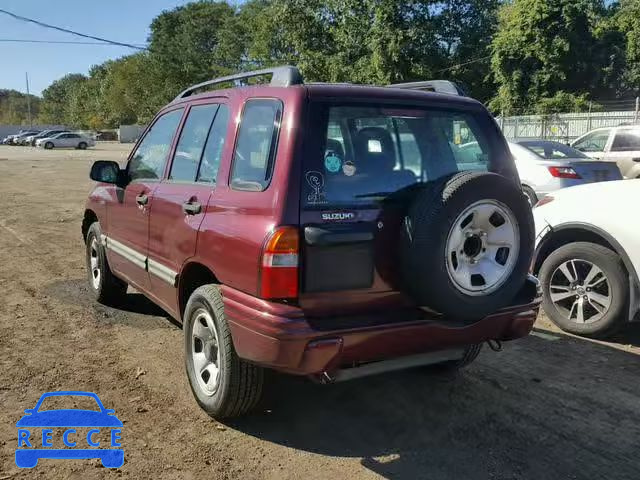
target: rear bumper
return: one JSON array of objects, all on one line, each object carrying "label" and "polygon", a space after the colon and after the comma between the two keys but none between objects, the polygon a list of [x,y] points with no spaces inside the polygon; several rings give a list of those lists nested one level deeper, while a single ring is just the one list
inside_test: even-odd
[{"label": "rear bumper", "polygon": [[397,318],[397,312],[373,315],[368,321],[357,322],[345,321],[347,328],[335,328],[336,322],[329,319],[307,319],[300,308],[264,301],[228,287],[222,287],[226,316],[232,333],[235,349],[241,358],[263,366],[298,375],[313,375],[336,370],[344,366],[466,346],[493,339],[505,341],[527,336],[530,332],[536,319],[540,303],[540,294],[537,280],[531,277],[515,300],[515,304],[471,324],[466,324],[442,319],[435,315],[424,312],[423,318],[404,321]]}]

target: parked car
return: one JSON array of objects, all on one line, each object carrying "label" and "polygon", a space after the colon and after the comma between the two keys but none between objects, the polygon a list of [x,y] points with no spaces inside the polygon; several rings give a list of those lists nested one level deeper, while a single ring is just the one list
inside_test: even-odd
[{"label": "parked car", "polygon": [[35,146],[37,140],[44,138],[53,137],[61,133],[71,133],[67,130],[61,129],[53,129],[51,130],[46,130],[41,132],[37,134],[26,137],[25,141],[27,145]]},{"label": "parked car", "polygon": [[[90,177],[99,183],[89,197],[82,224],[90,289],[98,301],[118,305],[130,284],[183,323],[186,370],[196,401],[213,417],[230,417],[249,411],[261,397],[265,367],[328,382],[439,362],[458,369],[476,358],[484,341],[514,339],[528,335],[539,311],[537,281],[528,275],[534,240],[533,218],[505,140],[487,110],[477,101],[460,96],[427,93],[402,86],[391,88],[328,84],[304,84],[296,67],[283,67],[217,79],[187,89],[159,112],[130,154],[125,170],[115,162],[95,162]],[[481,145],[473,163],[475,171],[464,171],[456,153],[463,138]],[[258,76],[271,76],[270,84],[215,90],[218,85]]]},{"label": "parked car", "polygon": [[571,142],[571,146],[593,158],[616,163],[620,170],[624,178],[640,178],[640,125],[624,126],[595,129]]},{"label": "parked car", "polygon": [[75,148],[83,150],[89,147],[95,146],[95,141],[91,138],[76,133],[68,132],[66,133],[59,133],[51,137],[37,139],[35,145],[37,147],[42,147],[46,149],[61,148]]},{"label": "parked car", "polygon": [[38,133],[40,132],[33,130],[29,130],[31,131],[25,131],[21,133],[14,135],[13,136],[10,142],[10,144],[15,145],[20,145],[22,140],[23,139],[31,135],[33,135]]},{"label": "parked car", "polygon": [[638,277],[640,270],[640,233],[632,211],[634,206],[640,203],[640,180],[628,180],[580,186],[555,192],[542,200],[534,210],[537,236],[537,244],[533,272],[539,275],[543,293],[543,306],[550,320],[562,329],[575,334],[602,338],[613,334],[628,322],[639,317],[640,305],[640,283]]},{"label": "parked car", "polygon": [[623,179],[617,165],[607,162],[594,160],[574,148],[558,142],[546,140],[525,140],[509,143],[510,150],[513,155],[524,190],[532,206],[542,197],[561,188],[596,182]]}]

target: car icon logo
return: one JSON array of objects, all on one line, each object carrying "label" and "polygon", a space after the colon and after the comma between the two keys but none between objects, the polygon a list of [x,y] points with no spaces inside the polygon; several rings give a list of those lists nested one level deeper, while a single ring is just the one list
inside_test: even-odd
[{"label": "car icon logo", "polygon": [[[15,464],[21,468],[34,468],[40,459],[100,459],[105,468],[118,468],[124,464],[124,452],[120,445],[122,423],[115,415],[115,410],[105,408],[97,395],[91,392],[77,391],[44,392],[33,409],[26,409],[25,414],[16,424],[18,431],[18,446],[15,451]],[[72,408],[46,410],[41,405],[50,397],[87,397],[94,400],[97,406],[95,410]],[[62,445],[54,445],[53,436],[54,429],[63,429]],[[98,440],[98,435],[103,435],[106,429],[110,435],[107,449],[102,444],[107,442]],[[36,434],[36,428],[41,429],[41,435]]]}]

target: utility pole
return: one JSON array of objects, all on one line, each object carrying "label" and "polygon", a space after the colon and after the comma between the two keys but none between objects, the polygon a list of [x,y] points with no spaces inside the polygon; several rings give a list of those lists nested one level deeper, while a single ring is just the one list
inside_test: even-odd
[{"label": "utility pole", "polygon": [[31,104],[30,100],[29,83],[28,72],[25,72],[26,84],[27,98],[28,116],[29,126],[32,127],[32,123]]},{"label": "utility pole", "polygon": [[638,119],[640,107],[640,97],[636,97],[635,106],[634,123],[638,123]]}]

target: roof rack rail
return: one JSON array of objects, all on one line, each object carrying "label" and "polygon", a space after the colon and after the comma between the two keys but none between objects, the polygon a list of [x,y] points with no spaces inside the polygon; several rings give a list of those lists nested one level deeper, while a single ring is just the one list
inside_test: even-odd
[{"label": "roof rack rail", "polygon": [[205,87],[228,82],[240,83],[240,81],[255,77],[271,75],[269,85],[286,87],[287,86],[303,84],[303,78],[299,70],[293,66],[280,66],[271,68],[241,73],[218,78],[207,81],[191,86],[180,93],[173,101],[190,96],[197,90]]},{"label": "roof rack rail", "polygon": [[421,81],[388,85],[389,87],[396,88],[421,90],[426,91],[461,96],[466,96],[466,94],[462,88],[455,83],[447,80],[429,80],[427,81]]}]

